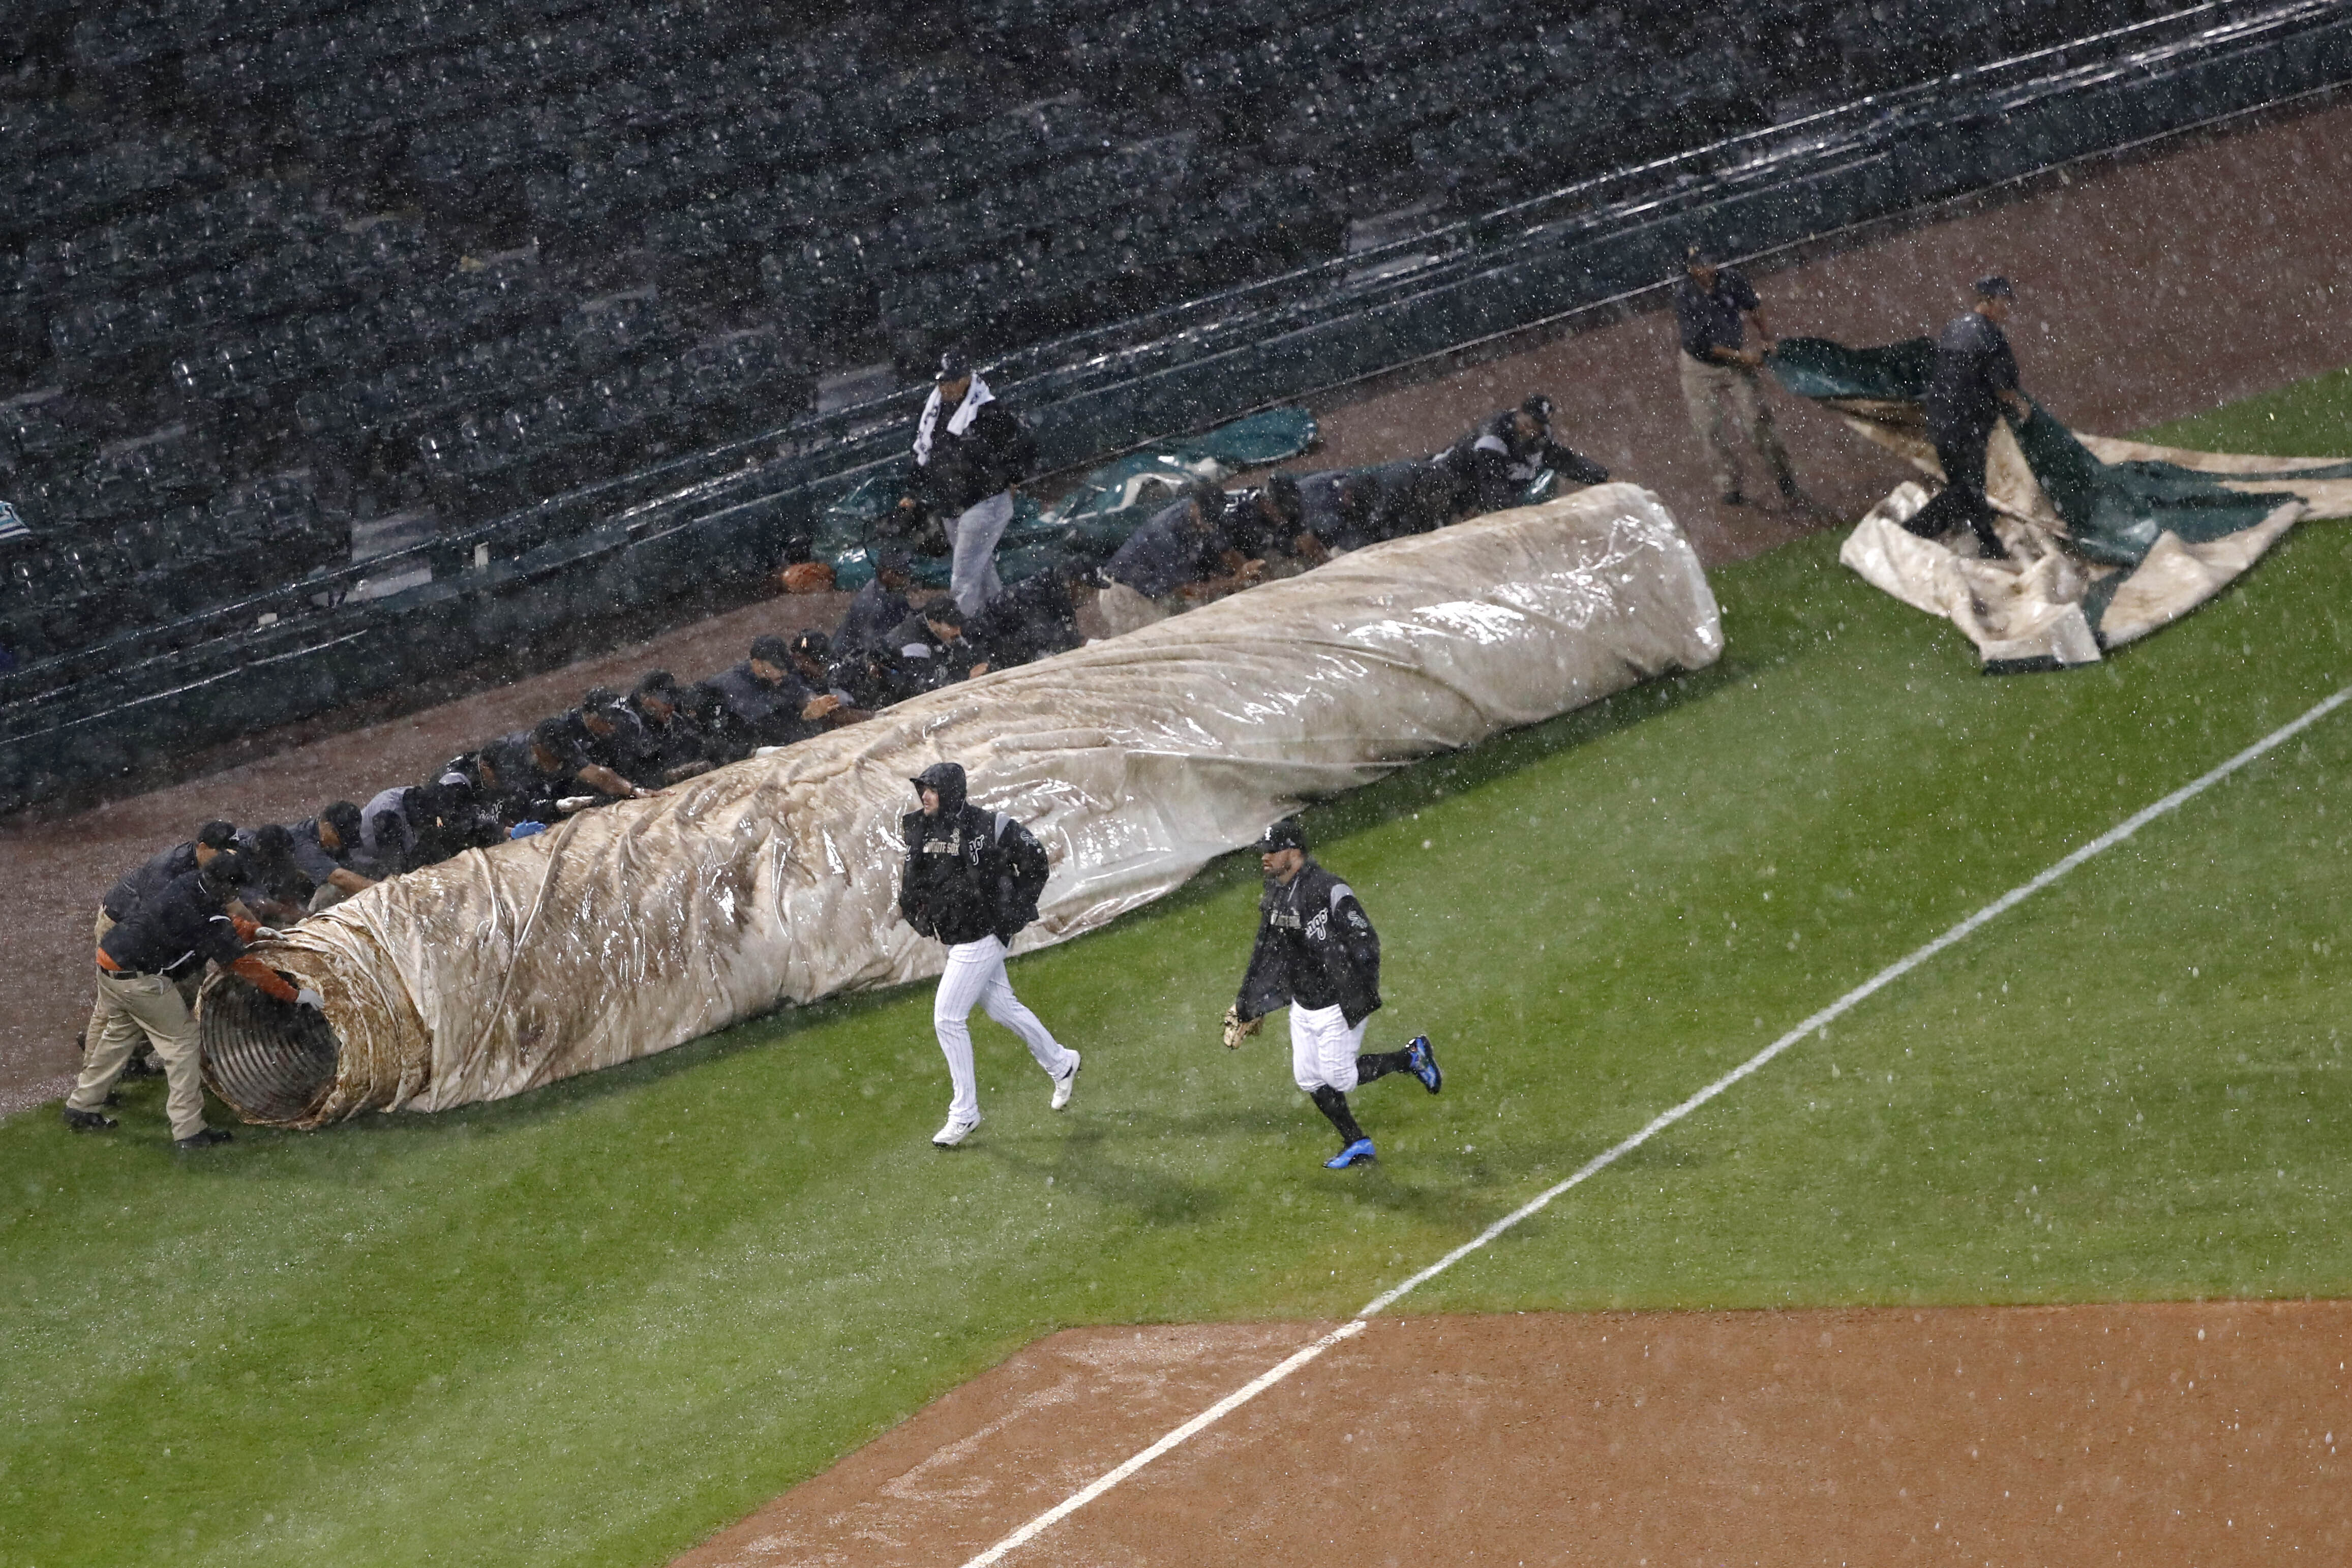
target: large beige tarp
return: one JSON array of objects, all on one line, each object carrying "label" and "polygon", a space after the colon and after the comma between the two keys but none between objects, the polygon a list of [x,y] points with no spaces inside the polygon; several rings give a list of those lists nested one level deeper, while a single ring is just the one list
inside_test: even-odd
[{"label": "large beige tarp", "polygon": [[[1986,666],[2080,665],[2182,617],[2250,569],[2298,520],[2352,516],[2352,479],[2282,479],[2276,476],[2330,465],[2336,459],[2272,458],[2191,451],[2075,433],[2074,437],[2103,463],[2160,462],[2218,476],[2228,489],[2289,497],[2254,526],[2223,537],[2194,543],[2163,532],[2136,567],[2093,563],[2067,551],[2065,529],[2005,423],[1996,427],[1988,449],[1986,493],[2000,515],[1996,527],[2012,559],[2005,562],[1981,558],[1972,540],[1931,540],[1911,534],[1901,525],[1927,504],[1931,491],[1908,480],[1865,514],[1841,549],[1840,561],[1874,585],[1917,608],[1948,619],[1974,642]],[[1871,405],[1853,399],[1833,405],[1852,427],[1900,455],[1940,484],[1942,474],[1932,446],[1921,433],[1916,405]],[[2105,600],[2095,630],[2085,612],[2086,596]]]},{"label": "large beige tarp", "polygon": [[1090,931],[1176,888],[1214,856],[1249,843],[1269,819],[1420,758],[1563,712],[1659,673],[1709,665],[1722,649],[1717,610],[1694,552],[1654,495],[1622,483],[1376,546],[1130,634],[913,700],[860,724],[698,778],[654,798],[578,815],[548,833],[387,881],[297,927],[262,956],[321,992],[341,1047],[289,1101],[252,1093],[257,1058],[220,1060],[275,1005],[226,975],[211,982],[205,1007],[208,1076],[233,1105],[291,1125],[320,1125],[372,1109],[436,1110],[503,1096],[656,1052],[781,1005],[935,974],[943,951],[904,926],[894,906],[911,775],[940,759],[966,766],[974,802],[1027,823],[1053,861],[1039,921],[1015,945],[1029,949]]}]

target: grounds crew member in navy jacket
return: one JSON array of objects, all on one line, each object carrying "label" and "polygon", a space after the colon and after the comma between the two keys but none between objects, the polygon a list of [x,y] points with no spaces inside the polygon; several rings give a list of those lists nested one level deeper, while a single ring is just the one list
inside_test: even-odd
[{"label": "grounds crew member in navy jacket", "polygon": [[787,745],[820,732],[834,711],[844,704],[833,694],[813,692],[793,674],[790,647],[782,637],[763,635],[754,639],[747,660],[699,683],[717,697],[716,710],[721,722],[715,739],[724,761],[738,761],[760,747]]},{"label": "grounds crew member in navy jacket", "polygon": [[314,886],[308,908],[314,912],[322,910],[374,884],[374,879],[353,863],[359,857],[362,822],[359,806],[345,800],[331,803],[315,816],[290,826],[291,853],[296,864]]},{"label": "grounds crew member in navy jacket", "polygon": [[1527,486],[1548,468],[1573,485],[1593,485],[1607,481],[1608,469],[1553,439],[1551,426],[1553,405],[1548,395],[1535,393],[1517,408],[1502,410],[1483,421],[1448,450],[1443,459],[1456,484],[1453,510],[1458,516],[1474,516],[1517,505]]},{"label": "grounds crew member in navy jacket", "polygon": [[1401,1070],[1413,1073],[1432,1095],[1440,1091],[1443,1078],[1427,1037],[1416,1037],[1404,1050],[1368,1055],[1360,1053],[1369,1016],[1380,1007],[1378,937],[1350,887],[1309,858],[1303,826],[1294,817],[1269,826],[1258,843],[1265,877],[1258,932],[1238,997],[1224,1017],[1223,1040],[1234,1048],[1276,1007],[1289,1006],[1294,1079],[1337,1130],[1344,1147],[1326,1166],[1339,1170],[1377,1157],[1373,1143],[1354,1119],[1345,1096],[1360,1084]]},{"label": "grounds crew member in navy jacket", "polygon": [[1757,292],[1736,268],[1719,266],[1697,245],[1686,250],[1685,275],[1675,285],[1672,298],[1680,338],[1679,375],[1689,417],[1710,465],[1723,502],[1744,506],[1741,447],[1752,445],[1769,468],[1782,498],[1792,504],[1804,503],[1758,375],[1764,352],[1746,347],[1745,327],[1752,326],[1766,351],[1773,343]]},{"label": "grounds crew member in navy jacket", "polygon": [[1028,476],[1037,459],[1034,437],[995,397],[960,351],[944,353],[914,438],[902,512],[928,511],[945,524],[951,546],[950,593],[968,617],[974,615],[1003,587],[992,562],[996,546],[1013,513],[1015,486]]},{"label": "grounds crew member in navy jacket", "polygon": [[[237,830],[232,823],[217,820],[205,823],[194,838],[160,852],[125,874],[102,897],[95,922],[94,940],[102,942],[110,929],[178,878],[209,864],[216,855],[235,848]],[[82,1052],[85,1061],[96,1044],[108,1004],[101,989],[82,1035]],[[126,1069],[131,1077],[159,1076],[161,1065],[134,1054]]]},{"label": "grounds crew member in navy jacket", "polygon": [[1055,1083],[1050,1107],[1059,1111],[1070,1102],[1080,1065],[1079,1054],[1064,1047],[1014,994],[1004,969],[1007,943],[1036,917],[1038,899],[1049,877],[1046,853],[1029,832],[1012,818],[968,805],[966,773],[959,764],[940,762],[913,779],[921,808],[901,819],[908,853],[899,898],[900,911],[913,929],[947,945],[947,962],[934,1000],[934,1029],[950,1069],[952,1098],[948,1118],[931,1141],[941,1149],[960,1144],[982,1121],[968,1020],[974,1004],[1019,1037]]},{"label": "grounds crew member in navy jacket", "polygon": [[169,1084],[167,1104],[173,1137],[183,1151],[228,1142],[231,1135],[204,1123],[198,1036],[195,1022],[175,983],[186,974],[201,974],[207,961],[235,972],[279,1001],[320,1010],[324,1003],[317,991],[298,989],[276,971],[246,954],[245,942],[263,930],[233,916],[226,906],[245,875],[233,851],[216,855],[203,869],[186,873],[142,903],[99,942],[96,956],[102,1027],[63,1110],[63,1121],[76,1131],[103,1131],[118,1124],[100,1110],[135,1046],[143,1035],[162,1058]]},{"label": "grounds crew member in navy jacket", "polygon": [[2006,277],[1990,276],[1976,282],[1974,308],[1948,322],[1937,341],[1933,373],[1925,401],[1926,426],[1946,479],[1945,488],[1904,526],[1913,533],[1932,539],[1964,523],[1972,530],[1987,559],[2006,559],[2009,554],[1994,530],[1992,510],[1985,491],[1988,442],[2005,408],[2021,423],[2031,409],[2019,389],[2018,367],[2002,326],[2013,303],[2013,289]]}]

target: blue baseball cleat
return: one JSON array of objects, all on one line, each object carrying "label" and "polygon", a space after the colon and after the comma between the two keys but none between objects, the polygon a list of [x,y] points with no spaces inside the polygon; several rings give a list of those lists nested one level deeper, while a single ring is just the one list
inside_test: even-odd
[{"label": "blue baseball cleat", "polygon": [[1338,1154],[1325,1163],[1325,1168],[1334,1170],[1346,1169],[1360,1163],[1370,1163],[1376,1160],[1376,1151],[1371,1140],[1364,1138],[1351,1142]]},{"label": "blue baseball cleat", "polygon": [[1408,1048],[1408,1065],[1428,1092],[1433,1095],[1441,1091],[1443,1074],[1435,1058],[1433,1046],[1426,1036],[1419,1036],[1411,1040]]}]

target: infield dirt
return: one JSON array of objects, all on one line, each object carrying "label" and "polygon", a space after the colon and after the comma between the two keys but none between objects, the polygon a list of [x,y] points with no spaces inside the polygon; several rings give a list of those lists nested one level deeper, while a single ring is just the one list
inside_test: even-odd
[{"label": "infield dirt", "polygon": [[[1508,1563],[1512,1564],[2269,1563],[2352,1560],[2352,1302],[1383,1318],[1009,1555],[1008,1565]],[[1076,1329],[1037,1342],[678,1560],[676,1568],[961,1564],[1333,1326],[1286,1324]]]}]

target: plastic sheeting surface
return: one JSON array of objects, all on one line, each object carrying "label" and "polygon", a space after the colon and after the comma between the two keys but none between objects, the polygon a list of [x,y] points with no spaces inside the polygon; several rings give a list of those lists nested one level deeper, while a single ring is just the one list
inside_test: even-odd
[{"label": "plastic sheeting surface", "polygon": [[[2278,458],[2188,451],[2075,434],[2037,406],[2021,427],[1997,426],[1988,449],[1987,495],[2002,518],[1997,526],[2012,561],[1983,560],[1971,541],[1959,548],[1910,534],[1901,525],[1927,502],[1927,489],[1906,482],[1864,518],[1841,551],[1841,562],[1885,592],[1951,621],[1971,638],[1988,669],[2024,669],[2087,663],[2189,613],[2243,574],[2300,518],[2352,516],[2352,464],[2331,458]],[[1853,349],[1820,339],[1785,340],[1767,361],[1786,386],[1835,408],[1852,426],[1941,481],[1921,407],[1934,348],[1925,338],[1880,348]]]},{"label": "plastic sheeting surface", "polygon": [[1167,892],[1299,802],[1360,785],[1409,761],[1553,716],[1660,673],[1711,664],[1722,648],[1717,610],[1694,552],[1657,498],[1631,485],[1613,485],[1367,549],[1137,632],[916,699],[861,723],[684,784],[657,797],[583,813],[546,834],[388,881],[299,925],[262,956],[320,991],[341,1047],[331,1071],[269,1120],[311,1127],[378,1108],[440,1109],[502,1096],[667,1048],[777,1006],[936,973],[943,950],[906,928],[894,909],[912,773],[942,758],[969,769],[973,801],[1026,822],[1050,853],[1054,873],[1023,951],[1092,930]]}]

